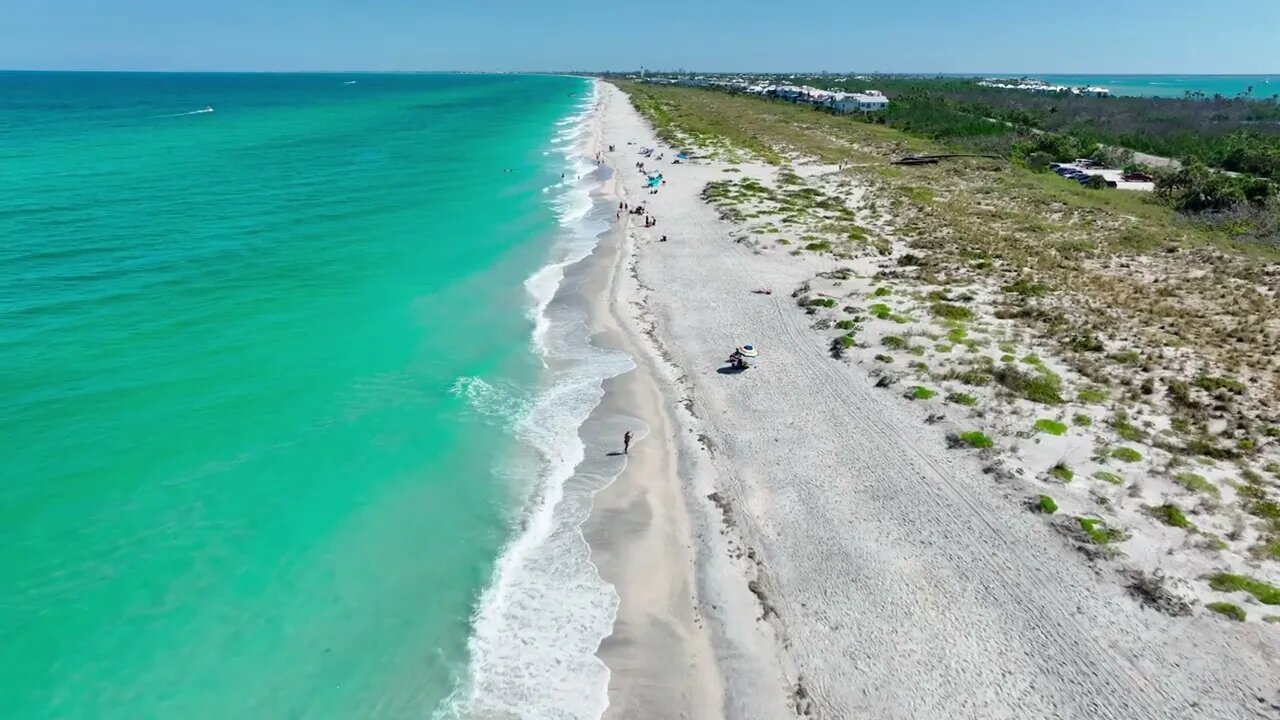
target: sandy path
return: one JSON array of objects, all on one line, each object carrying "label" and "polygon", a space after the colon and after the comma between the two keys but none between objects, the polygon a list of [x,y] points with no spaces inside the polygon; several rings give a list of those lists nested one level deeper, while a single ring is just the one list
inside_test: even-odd
[{"label": "sandy path", "polygon": [[[786,676],[799,672],[817,716],[836,718],[1249,718],[1277,716],[1277,644],[1229,623],[1198,618],[1172,619],[1142,610],[1112,584],[1100,583],[1086,563],[1043,522],[1009,501],[969,456],[946,450],[941,436],[893,392],[873,389],[866,373],[828,358],[822,335],[812,332],[788,292],[813,271],[802,260],[756,255],[729,240],[730,227],[696,197],[707,180],[723,177],[719,166],[663,166],[669,186],[648,201],[670,243],[641,240],[638,270],[658,339],[683,378],[698,418],[681,417],[716,449],[706,461],[733,510],[737,533],[764,565],[759,587],[777,612],[781,632],[776,662]],[[738,698],[759,695],[761,680],[751,664],[722,662],[727,717],[773,717]],[[631,108],[618,107],[606,129],[606,142],[657,145]],[[737,376],[716,373],[728,349],[749,339],[764,353],[758,368]],[[752,295],[757,287],[772,287],[773,296]],[[624,174],[623,181],[639,186],[639,174]]]}]

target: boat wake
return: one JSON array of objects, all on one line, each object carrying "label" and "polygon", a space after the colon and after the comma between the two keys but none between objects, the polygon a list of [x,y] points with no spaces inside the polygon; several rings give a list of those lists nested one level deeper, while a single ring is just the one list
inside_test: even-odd
[{"label": "boat wake", "polygon": [[205,114],[214,112],[214,108],[207,106],[204,108],[188,112],[171,114],[163,117],[183,117],[187,116]]}]

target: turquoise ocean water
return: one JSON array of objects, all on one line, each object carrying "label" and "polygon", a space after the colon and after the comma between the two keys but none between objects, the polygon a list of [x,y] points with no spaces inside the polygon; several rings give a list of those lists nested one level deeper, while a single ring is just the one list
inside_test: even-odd
[{"label": "turquoise ocean water", "polygon": [[[546,312],[563,264],[586,253],[602,225],[588,193],[598,176],[583,147],[590,84],[568,77],[427,75],[243,75],[0,73],[0,573],[0,718],[417,718],[478,714],[480,709],[526,707],[590,696],[576,718],[599,710],[603,668],[579,648],[594,648],[612,615],[609,594],[578,561],[567,570],[595,601],[591,622],[567,630],[549,615],[530,569],[556,536],[557,483],[581,454],[574,431],[599,396],[599,379],[625,369],[621,359],[596,352]],[[521,635],[535,627],[568,644],[557,652]],[[585,670],[572,679],[555,675],[576,659]]]},{"label": "turquoise ocean water", "polygon": [[[1029,75],[1051,83],[1075,87],[1084,86],[1100,86],[1108,88],[1113,95],[1134,96],[1169,97],[1182,98],[1188,92],[1201,92],[1211,97],[1217,93],[1230,98],[1252,89],[1249,96],[1258,99],[1269,99],[1280,93],[1280,72],[1272,75],[1126,75],[1122,74],[1100,75]],[[1021,77],[1020,73],[1010,77]]]}]

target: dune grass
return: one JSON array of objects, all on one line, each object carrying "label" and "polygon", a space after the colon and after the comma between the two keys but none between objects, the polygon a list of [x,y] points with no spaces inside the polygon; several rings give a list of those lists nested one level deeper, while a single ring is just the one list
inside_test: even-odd
[{"label": "dune grass", "polygon": [[1194,473],[1180,473],[1174,477],[1174,481],[1179,485],[1193,492],[1215,496],[1221,495],[1218,487],[1214,485],[1202,476]]},{"label": "dune grass", "polygon": [[987,435],[979,431],[972,431],[959,434],[960,440],[974,448],[981,449],[993,447],[994,443]]},{"label": "dune grass", "polygon": [[1112,458],[1125,462],[1130,463],[1138,462],[1142,460],[1142,455],[1137,451],[1128,447],[1121,447],[1113,449],[1110,454]]},{"label": "dune grass", "polygon": [[1238,622],[1244,622],[1247,616],[1245,611],[1239,607],[1229,602],[1218,601],[1208,603],[1204,606],[1209,610],[1224,616]]},{"label": "dune grass", "polygon": [[1248,576],[1226,573],[1218,573],[1210,577],[1210,588],[1220,592],[1231,592],[1242,591],[1250,594],[1261,603],[1269,605],[1280,605],[1280,588]]},{"label": "dune grass", "polygon": [[1039,432],[1057,436],[1065,435],[1067,427],[1064,423],[1050,419],[1042,418],[1035,421],[1035,429]]},{"label": "dune grass", "polygon": [[1074,471],[1069,468],[1065,463],[1059,462],[1048,470],[1049,475],[1063,482],[1070,482],[1074,477]]},{"label": "dune grass", "polygon": [[1104,545],[1122,541],[1128,538],[1122,530],[1108,526],[1103,520],[1096,518],[1078,517],[1077,522],[1087,537],[1095,544]]},{"label": "dune grass", "polygon": [[1189,528],[1191,524],[1181,509],[1172,503],[1165,503],[1165,504],[1151,508],[1150,512],[1152,516],[1169,526],[1180,528]]},{"label": "dune grass", "polygon": [[1120,475],[1111,472],[1103,471],[1098,471],[1093,473],[1092,477],[1114,485],[1121,485],[1124,481]]}]

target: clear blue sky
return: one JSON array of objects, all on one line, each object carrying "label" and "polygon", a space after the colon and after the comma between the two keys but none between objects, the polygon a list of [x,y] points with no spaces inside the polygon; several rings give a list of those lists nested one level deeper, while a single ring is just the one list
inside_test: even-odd
[{"label": "clear blue sky", "polygon": [[0,69],[335,70],[512,70],[682,68],[701,70],[1094,73],[1280,73],[1280,0],[791,0],[651,0],[645,3],[584,0],[193,0],[1,0],[0,5]]}]

